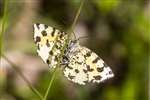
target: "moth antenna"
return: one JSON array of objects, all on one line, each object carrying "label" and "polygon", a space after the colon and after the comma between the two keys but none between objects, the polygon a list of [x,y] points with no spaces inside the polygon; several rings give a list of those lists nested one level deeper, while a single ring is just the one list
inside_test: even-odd
[{"label": "moth antenna", "polygon": [[87,39],[89,38],[89,36],[83,36],[81,37],[80,37],[76,40]]}]

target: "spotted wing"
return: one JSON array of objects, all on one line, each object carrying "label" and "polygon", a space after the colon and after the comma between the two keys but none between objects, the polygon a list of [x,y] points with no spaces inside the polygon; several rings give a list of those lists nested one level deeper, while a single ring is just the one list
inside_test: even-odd
[{"label": "spotted wing", "polygon": [[88,82],[88,77],[87,70],[85,62],[85,58],[83,54],[81,53],[83,52],[75,52],[71,54],[69,54],[68,60],[68,64],[66,64],[64,70],[63,69],[64,75],[65,76],[70,80],[76,83],[83,85],[85,85],[86,82]]},{"label": "spotted wing", "polygon": [[87,48],[85,47],[80,46],[78,51],[75,52],[69,55],[73,55],[69,58],[69,62],[68,64],[65,68],[64,71],[64,75],[70,80],[74,82],[79,84],[84,85],[87,83],[91,82],[92,83],[99,83],[105,80],[114,76],[114,75],[111,70],[110,67],[109,68],[99,56],[98,58],[98,55]]},{"label": "spotted wing", "polygon": [[37,51],[38,55],[42,58],[45,63],[46,63],[51,67],[55,68],[57,63],[58,63],[58,56],[59,58],[63,45],[64,47],[65,40],[67,37],[66,33],[62,32],[59,31],[59,30],[52,27],[48,26],[44,24],[34,24],[34,40],[36,44],[37,47]]},{"label": "spotted wing", "polygon": [[107,66],[103,60],[95,53],[93,52],[89,49],[85,47],[81,47],[81,51],[85,58],[85,65],[87,69],[88,77],[88,82],[97,83],[99,83],[106,80],[107,79],[108,79],[114,76],[114,73],[113,75],[112,71],[109,66]]}]

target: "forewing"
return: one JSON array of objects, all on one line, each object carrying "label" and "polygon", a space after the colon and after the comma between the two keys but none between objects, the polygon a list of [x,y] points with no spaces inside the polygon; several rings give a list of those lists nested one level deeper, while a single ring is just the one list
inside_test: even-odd
[{"label": "forewing", "polygon": [[55,68],[57,63],[58,63],[58,59],[60,55],[62,47],[64,46],[65,40],[67,37],[66,33],[62,32],[59,31],[59,30],[52,27],[48,26],[44,24],[34,24],[34,40],[36,44],[37,47],[37,51],[38,55],[42,58],[45,63],[46,63],[51,67]]}]

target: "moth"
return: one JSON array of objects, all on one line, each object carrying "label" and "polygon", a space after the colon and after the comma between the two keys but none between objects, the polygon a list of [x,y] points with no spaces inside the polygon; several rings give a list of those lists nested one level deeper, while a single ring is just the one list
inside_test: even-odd
[{"label": "moth", "polygon": [[[89,49],[85,47],[80,45],[78,39],[75,39],[69,40],[67,44],[66,45],[66,41],[68,38],[68,34],[57,29],[53,27],[48,26],[44,24],[41,24],[37,23],[33,25],[34,27],[34,40],[37,47],[37,51],[38,55],[42,58],[45,63],[47,63],[50,68],[56,68],[59,62],[60,64],[60,68],[62,65],[64,76],[69,80],[75,83],[82,85],[84,85],[88,83],[99,83],[104,81],[108,79],[113,77],[114,75],[110,67],[95,53]],[[63,51],[63,56],[62,54]]]}]

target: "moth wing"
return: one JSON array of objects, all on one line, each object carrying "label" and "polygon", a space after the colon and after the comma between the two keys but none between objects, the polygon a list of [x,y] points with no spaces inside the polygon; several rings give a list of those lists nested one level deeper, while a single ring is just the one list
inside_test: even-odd
[{"label": "moth wing", "polygon": [[37,51],[38,55],[42,58],[45,63],[46,63],[51,67],[55,68],[57,63],[58,63],[58,58],[61,52],[62,47],[64,46],[64,42],[66,38],[66,33],[62,32],[59,31],[59,30],[52,27],[48,26],[44,24],[34,24],[34,40],[37,47]]},{"label": "moth wing", "polygon": [[112,71],[109,66],[105,64],[105,63],[97,54],[93,52],[89,49],[85,47],[81,47],[81,51],[85,58],[85,62],[87,70],[88,76],[88,82],[97,83],[103,82],[104,81],[114,76],[114,73],[113,75]]},{"label": "moth wing", "polygon": [[110,67],[109,68],[99,56],[98,58],[98,55],[90,50],[91,49],[85,48],[87,47],[80,46],[78,52],[71,54],[69,54],[73,56],[69,58],[69,62],[64,69],[64,74],[67,78],[73,82],[83,85],[85,85],[87,83],[99,83],[114,76],[114,75],[111,70]]},{"label": "moth wing", "polygon": [[69,80],[70,80],[75,83],[82,84],[80,85],[85,85],[88,81],[88,77],[87,72],[84,71],[86,71],[86,67],[84,63],[85,57],[84,59],[84,55],[80,52],[73,54],[73,56],[69,58],[69,61],[67,65],[65,65],[65,67],[63,71],[64,73],[64,77],[65,75],[68,79]]}]

